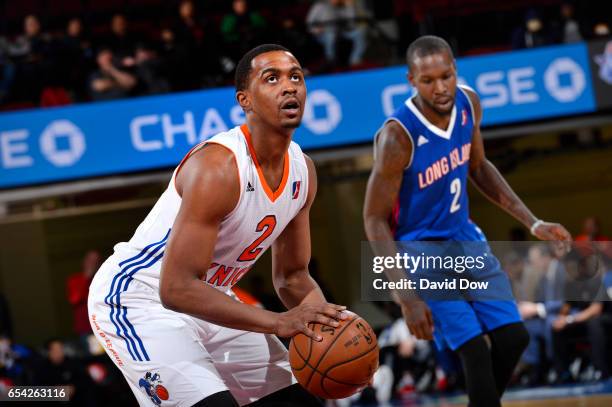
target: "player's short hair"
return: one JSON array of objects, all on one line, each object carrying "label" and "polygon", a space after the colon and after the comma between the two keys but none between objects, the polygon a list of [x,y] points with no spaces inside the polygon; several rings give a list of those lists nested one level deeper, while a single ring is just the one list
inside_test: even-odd
[{"label": "player's short hair", "polygon": [[451,48],[447,41],[440,37],[429,35],[420,37],[412,42],[408,48],[406,54],[406,58],[408,66],[411,70],[413,66],[415,59],[443,52],[447,52],[451,58],[454,58],[452,49]]},{"label": "player's short hair", "polygon": [[277,44],[264,44],[256,47],[247,52],[240,60],[237,65],[235,73],[235,86],[236,92],[241,91],[246,89],[248,85],[248,81],[252,68],[252,60],[259,55],[265,53],[275,51],[280,51],[291,52],[286,48]]}]

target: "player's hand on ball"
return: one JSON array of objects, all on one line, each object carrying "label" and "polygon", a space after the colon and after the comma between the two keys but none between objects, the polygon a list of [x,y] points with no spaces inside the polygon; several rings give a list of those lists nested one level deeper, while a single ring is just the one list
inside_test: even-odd
[{"label": "player's hand on ball", "polygon": [[329,303],[305,303],[297,306],[286,312],[279,314],[275,331],[275,334],[281,337],[291,337],[299,333],[302,333],[316,341],[321,341],[322,337],[309,328],[307,324],[314,322],[333,327],[339,327],[338,320],[343,320],[348,317],[344,312],[347,307]]},{"label": "player's hand on ball", "polygon": [[413,300],[402,304],[402,313],[411,333],[418,339],[432,340],[434,327],[432,315],[428,306],[422,300]]}]

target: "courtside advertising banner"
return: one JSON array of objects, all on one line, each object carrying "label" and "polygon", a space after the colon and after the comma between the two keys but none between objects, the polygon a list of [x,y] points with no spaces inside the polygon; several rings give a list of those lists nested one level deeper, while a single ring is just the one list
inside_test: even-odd
[{"label": "courtside advertising banner", "polygon": [[[233,88],[215,89],[55,108],[0,114],[0,188],[6,188],[174,167],[191,147],[201,141],[244,122],[244,114],[236,103]],[[459,81],[479,92],[484,110],[483,126],[501,125],[591,112],[596,109],[586,43],[457,59]],[[406,67],[401,66],[360,72],[320,76],[307,79],[308,99],[302,126],[295,133],[295,140],[306,150],[370,143],[374,134],[386,118],[413,93],[406,80]]]}]

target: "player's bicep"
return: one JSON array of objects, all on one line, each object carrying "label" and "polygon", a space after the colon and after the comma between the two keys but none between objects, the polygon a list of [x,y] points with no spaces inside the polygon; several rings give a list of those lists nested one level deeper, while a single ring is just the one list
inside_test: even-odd
[{"label": "player's bicep", "polygon": [[180,173],[180,185],[182,193],[181,205],[171,231],[162,266],[162,286],[167,285],[169,277],[179,281],[202,277],[209,267],[215,245],[220,224],[222,220],[235,206],[239,197],[239,182],[235,164],[228,157],[228,152],[219,150],[220,146],[201,153],[196,157],[190,158],[185,164]]},{"label": "player's bicep", "polygon": [[386,217],[390,215],[400,189],[404,170],[410,162],[413,146],[408,136],[400,125],[394,122],[389,122],[382,131],[378,139],[375,159],[372,171],[367,187],[364,208],[364,216],[381,216]]},{"label": "player's bicep", "polygon": [[471,102],[472,107],[474,110],[474,117],[475,121],[472,136],[470,152],[470,160],[469,165],[470,175],[475,175],[486,160],[485,150],[480,127],[482,119],[482,109],[478,95],[474,92],[470,90],[465,90]]}]

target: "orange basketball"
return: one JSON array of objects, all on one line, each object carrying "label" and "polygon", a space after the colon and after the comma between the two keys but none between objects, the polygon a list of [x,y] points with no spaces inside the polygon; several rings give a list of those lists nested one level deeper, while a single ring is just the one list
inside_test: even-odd
[{"label": "orange basketball", "polygon": [[336,328],[314,323],[309,324],[310,328],[324,338],[320,343],[300,333],[292,338],[289,349],[289,359],[293,373],[299,383],[307,390],[317,396],[328,399],[345,398],[357,392],[367,385],[378,367],[378,357],[379,351],[375,334],[369,324],[363,319],[354,313],[346,311],[350,317],[340,322],[340,326]]}]

